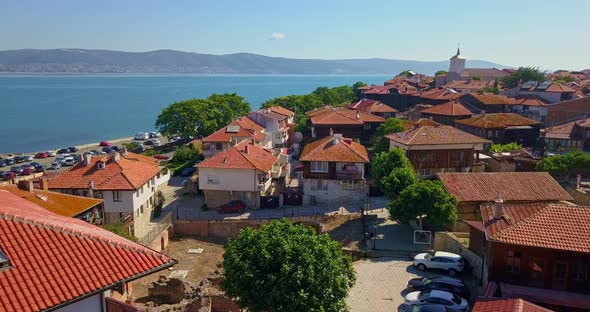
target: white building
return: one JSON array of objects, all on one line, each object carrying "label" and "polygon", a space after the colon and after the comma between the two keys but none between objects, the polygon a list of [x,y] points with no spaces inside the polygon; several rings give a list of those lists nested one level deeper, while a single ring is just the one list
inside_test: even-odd
[{"label": "white building", "polygon": [[206,159],[213,156],[239,143],[244,140],[252,140],[264,147],[272,148],[272,139],[265,134],[265,128],[259,125],[247,117],[242,117],[206,137],[202,140],[203,146],[203,153]]},{"label": "white building", "polygon": [[264,132],[267,136],[268,140],[272,142],[272,148],[279,148],[288,147],[288,143],[291,130],[294,125],[294,119],[295,113],[279,106],[276,107],[266,108],[250,113],[247,117],[249,118],[264,128]]}]

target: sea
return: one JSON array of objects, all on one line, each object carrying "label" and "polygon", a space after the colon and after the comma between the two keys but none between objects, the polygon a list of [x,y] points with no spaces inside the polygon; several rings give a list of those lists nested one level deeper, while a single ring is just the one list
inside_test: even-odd
[{"label": "sea", "polygon": [[82,75],[46,75],[0,74],[0,153],[41,151],[133,136],[134,132],[153,131],[156,118],[163,108],[176,101],[194,98],[205,98],[214,93],[236,93],[245,98],[254,111],[267,100],[281,96],[306,94],[321,86],[331,87],[343,85],[351,85],[358,81],[362,81],[368,84],[381,84],[392,76],[386,75],[134,75],[112,74]]}]

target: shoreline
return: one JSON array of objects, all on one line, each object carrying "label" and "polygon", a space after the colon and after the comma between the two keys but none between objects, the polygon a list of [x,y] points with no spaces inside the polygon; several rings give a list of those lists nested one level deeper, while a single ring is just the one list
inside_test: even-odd
[{"label": "shoreline", "polygon": [[[31,155],[33,156],[38,153],[42,152],[46,152],[51,150],[56,151],[62,148],[66,148],[68,147],[64,145],[64,146],[56,148],[44,150],[28,152],[0,152],[0,157],[4,159],[10,155]],[[89,143],[77,145],[71,145],[80,150],[99,148],[100,142],[92,142],[94,143]],[[134,137],[126,137],[110,140],[104,140],[114,145],[121,143],[127,143],[133,141]]]}]

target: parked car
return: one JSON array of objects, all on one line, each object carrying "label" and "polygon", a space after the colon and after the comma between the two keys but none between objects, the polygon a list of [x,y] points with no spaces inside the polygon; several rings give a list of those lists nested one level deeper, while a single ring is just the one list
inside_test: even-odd
[{"label": "parked car", "polygon": [[134,139],[137,140],[146,140],[150,138],[150,135],[146,132],[139,132],[134,135]]},{"label": "parked car", "polygon": [[5,162],[7,166],[9,165],[13,165],[17,162],[15,162],[15,158],[13,157],[8,157],[10,158],[7,158],[6,157]]},{"label": "parked car", "polygon": [[25,155],[23,156],[25,161],[28,162],[33,161],[34,158],[33,155]]},{"label": "parked car", "polygon": [[169,137],[168,141],[169,143],[173,143],[181,139],[182,138],[178,135],[173,135],[175,136]]},{"label": "parked car", "polygon": [[35,166],[31,164],[27,164],[20,166],[23,170],[30,169],[30,170],[34,170]]},{"label": "parked car", "polygon": [[45,172],[46,168],[46,166],[41,164],[37,165],[35,167],[35,172]]},{"label": "parked car", "polygon": [[153,140],[146,140],[143,144],[146,146],[150,146],[154,145]]},{"label": "parked car", "polygon": [[419,291],[411,292],[405,296],[404,300],[404,304],[407,306],[425,304],[440,304],[445,306],[456,311],[462,311],[460,312],[468,311],[469,308],[467,300],[456,295],[452,294],[448,292],[436,290],[429,290],[425,291]]},{"label": "parked car", "polygon": [[456,279],[448,277],[439,277],[435,278],[417,278],[413,279],[408,282],[408,288],[418,291],[433,290],[440,290],[449,292],[459,296],[466,299],[470,299],[470,293],[469,288],[465,286],[461,280]]},{"label": "parked car", "polygon": [[11,167],[10,171],[16,174],[19,174],[23,172],[23,168],[20,166],[15,166]]},{"label": "parked car", "polygon": [[21,175],[26,176],[31,174],[34,173],[34,169],[28,168],[24,168],[21,174]]},{"label": "parked car", "polygon": [[156,155],[153,157],[159,160],[168,160],[172,157],[165,155]]},{"label": "parked car", "polygon": [[117,152],[121,151],[123,149],[119,146],[111,146],[112,149]]},{"label": "parked car", "polygon": [[245,209],[245,205],[243,201],[239,200],[233,200],[223,205],[219,208],[220,213],[240,213],[244,211]]},{"label": "parked car", "polygon": [[4,159],[0,159],[0,167],[5,167],[7,165],[7,161]]},{"label": "parked car", "polygon": [[456,311],[443,305],[439,304],[425,304],[421,305],[403,305],[397,310],[400,312],[456,312]]},{"label": "parked car", "polygon": [[103,147],[102,151],[107,154],[110,154],[116,152],[110,147]]},{"label": "parked car", "polygon": [[61,154],[57,156],[56,155],[55,161],[57,161],[61,164],[59,165],[64,165],[65,163],[65,159],[66,157],[70,157],[70,154]]},{"label": "parked car", "polygon": [[152,145],[155,147],[159,147],[163,145],[161,144],[160,140],[156,139],[152,139],[154,140],[150,140],[152,141]]},{"label": "parked car", "polygon": [[56,170],[60,168],[61,166],[61,161],[55,160],[57,161],[54,161],[51,165],[50,169],[52,170]]},{"label": "parked car", "polygon": [[90,152],[94,155],[100,155],[105,153],[98,150],[90,150]]},{"label": "parked car", "polygon": [[156,132],[150,132],[149,134],[149,138],[158,138],[160,135],[160,133]]},{"label": "parked car", "polygon": [[197,170],[193,167],[189,167],[185,168],[181,171],[180,176],[184,177],[188,177],[193,175],[193,173]]},{"label": "parked car", "polygon": [[25,157],[23,156],[15,156],[14,159],[16,163],[21,163],[25,161]]},{"label": "parked car", "polygon": [[45,152],[40,152],[34,155],[36,156],[33,157],[38,158],[45,158],[49,157],[49,153]]},{"label": "parked car", "polygon": [[99,144],[99,146],[103,147],[107,147],[111,146],[111,143],[107,141],[101,141]]},{"label": "parked car", "polygon": [[0,177],[4,180],[9,180],[17,176],[17,174],[11,171],[7,172],[6,172]]},{"label": "parked car", "polygon": [[54,157],[56,156],[56,152],[54,151],[47,151],[49,157]]},{"label": "parked car", "polygon": [[69,147],[66,149],[68,149],[70,153],[74,153],[78,151],[78,148],[76,147]]},{"label": "parked car", "polygon": [[75,161],[73,157],[71,156],[64,158],[64,165],[67,166],[73,166],[75,163]]},{"label": "parked car", "polygon": [[69,149],[65,148],[61,148],[63,149],[59,149],[57,152],[57,154],[66,154],[70,153]]},{"label": "parked car", "polygon": [[452,276],[456,275],[458,272],[462,272],[464,268],[464,262],[463,258],[459,255],[452,253],[440,251],[436,251],[433,255],[429,253],[421,253],[415,256],[413,263],[419,270],[433,269],[437,269],[446,271]]}]

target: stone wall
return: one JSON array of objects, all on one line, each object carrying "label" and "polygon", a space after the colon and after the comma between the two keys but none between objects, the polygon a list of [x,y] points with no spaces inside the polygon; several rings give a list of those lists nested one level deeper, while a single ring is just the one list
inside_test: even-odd
[{"label": "stone wall", "polygon": [[461,243],[461,241],[465,241],[468,246],[469,233],[455,232],[435,232],[434,240],[434,244],[433,246],[435,251],[445,251],[455,253],[461,255],[470,266],[471,272],[476,279],[484,284],[487,283],[487,280],[482,281],[482,273],[483,259],[473,252],[466,246]]}]

